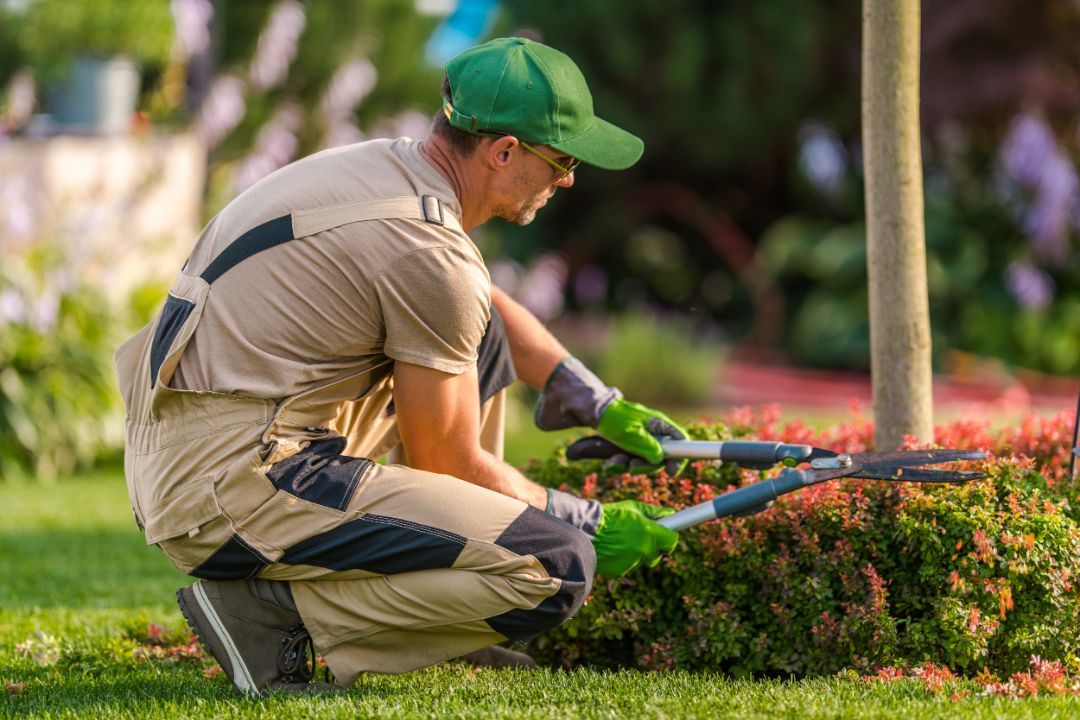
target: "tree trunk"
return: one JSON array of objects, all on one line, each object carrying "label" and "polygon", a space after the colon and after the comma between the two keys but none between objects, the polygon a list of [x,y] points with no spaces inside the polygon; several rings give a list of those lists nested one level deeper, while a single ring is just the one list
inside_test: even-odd
[{"label": "tree trunk", "polygon": [[923,194],[919,112],[920,0],[863,0],[862,109],[867,231],[872,381],[877,450],[891,450],[902,444],[905,435],[913,435],[921,442],[933,442],[931,342],[926,273]]}]

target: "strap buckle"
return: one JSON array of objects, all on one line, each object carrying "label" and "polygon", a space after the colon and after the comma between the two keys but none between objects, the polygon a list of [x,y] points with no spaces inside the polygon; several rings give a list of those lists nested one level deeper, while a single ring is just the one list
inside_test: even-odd
[{"label": "strap buckle", "polygon": [[421,209],[424,221],[433,224],[441,226],[445,225],[443,210],[440,200],[434,196],[426,195],[422,195],[420,201]]}]

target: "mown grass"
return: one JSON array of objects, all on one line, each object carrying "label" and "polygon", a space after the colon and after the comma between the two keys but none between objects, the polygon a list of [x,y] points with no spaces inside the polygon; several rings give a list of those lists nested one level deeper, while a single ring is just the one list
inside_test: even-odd
[{"label": "mown grass", "polygon": [[973,683],[958,686],[973,693],[957,702],[950,701],[950,689],[934,695],[912,680],[880,686],[847,676],[808,680],[736,680],[715,674],[573,671],[478,671],[452,664],[400,676],[366,676],[346,694],[332,697],[280,697],[246,700],[233,694],[224,675],[206,677],[209,661],[137,659],[138,637],[151,622],[178,630],[184,626],[172,594],[185,580],[155,548],[147,548],[129,516],[122,479],[115,473],[100,473],[45,486],[0,484],[5,521],[0,532],[0,715],[7,717],[179,718],[230,717],[240,718],[365,717],[619,718],[810,717],[833,718],[1070,718],[1080,716],[1080,701],[1061,697],[1020,700],[980,697]]}]

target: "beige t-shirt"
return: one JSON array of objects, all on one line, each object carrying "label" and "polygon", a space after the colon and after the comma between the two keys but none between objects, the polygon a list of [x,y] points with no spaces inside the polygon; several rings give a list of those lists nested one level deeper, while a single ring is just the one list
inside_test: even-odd
[{"label": "beige t-shirt", "polygon": [[[178,389],[207,390],[264,398],[286,398],[339,378],[386,366],[388,357],[458,375],[472,368],[490,313],[490,280],[479,251],[465,233],[419,220],[393,219],[354,223],[293,240],[255,254],[221,276],[211,286],[203,316],[170,384]],[[197,275],[236,238],[261,223],[294,212],[369,199],[431,195],[442,200],[444,211],[460,217],[460,206],[450,184],[419,153],[419,142],[404,139],[372,141],[321,152],[277,170],[237,197],[209,223],[197,242],[184,272]]]}]

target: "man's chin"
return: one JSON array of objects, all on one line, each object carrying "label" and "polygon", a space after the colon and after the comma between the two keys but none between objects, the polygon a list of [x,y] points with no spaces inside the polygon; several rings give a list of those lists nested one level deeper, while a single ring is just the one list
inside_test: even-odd
[{"label": "man's chin", "polygon": [[547,204],[549,197],[545,197],[541,201],[526,205],[519,206],[514,208],[505,207],[495,211],[494,215],[516,225],[523,226],[530,224],[535,218],[539,210]]},{"label": "man's chin", "polygon": [[520,209],[512,212],[500,213],[499,216],[503,219],[513,224],[520,226],[525,226],[531,223],[535,218],[538,208],[532,208],[528,209]]}]

